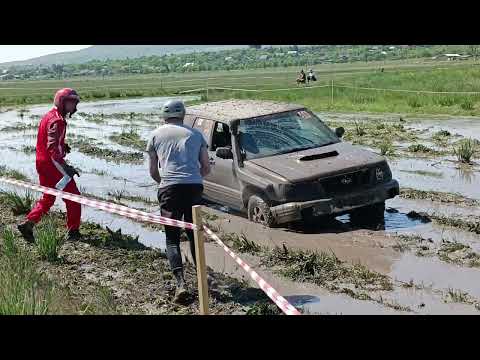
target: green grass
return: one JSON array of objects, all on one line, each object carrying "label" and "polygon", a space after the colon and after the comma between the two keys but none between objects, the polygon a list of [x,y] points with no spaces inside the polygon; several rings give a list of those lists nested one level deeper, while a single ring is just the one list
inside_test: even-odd
[{"label": "green grass", "polygon": [[362,136],[366,134],[365,127],[365,126],[363,122],[359,122],[355,121],[355,134],[358,136]]},{"label": "green grass", "polygon": [[[171,95],[179,94],[184,91],[206,87],[208,78],[209,93],[207,98],[205,91],[197,93],[205,100],[218,100],[228,98],[250,98],[275,100],[300,103],[316,111],[347,111],[360,112],[471,115],[480,115],[480,95],[414,93],[362,90],[357,87],[375,88],[438,91],[480,91],[480,69],[469,62],[455,62],[445,63],[424,61],[420,64],[394,61],[384,63],[315,65],[318,81],[315,85],[330,84],[334,79],[333,103],[331,87],[320,88],[302,87],[297,90],[294,82],[298,71],[298,67],[237,71],[233,72],[225,71],[161,75],[157,74],[128,76],[107,78],[77,78],[68,80],[68,85],[78,89],[83,99],[88,100]],[[65,81],[51,80],[40,81],[17,81],[5,82],[6,89],[0,91],[0,105],[10,104],[51,103],[55,89],[65,86]],[[226,90],[214,90],[215,87],[267,90],[282,88],[295,88],[289,91],[250,92]],[[343,85],[354,86],[358,89],[339,87]],[[385,67],[385,72],[378,72],[379,66]]]},{"label": "green grass", "polygon": [[411,152],[418,153],[416,152],[423,153],[430,153],[434,152],[434,150],[422,144],[413,144],[408,147],[408,151]]},{"label": "green grass", "polygon": [[35,227],[35,241],[39,255],[40,255],[41,259],[46,260],[50,262],[54,262],[58,260],[58,253],[61,246],[64,240],[63,236],[58,229],[56,222],[51,217],[47,216],[42,219],[42,221]]},{"label": "green grass", "polygon": [[100,158],[109,161],[117,163],[128,163],[139,164],[143,163],[144,156],[142,152],[125,152],[118,150],[113,150],[105,148],[102,148],[97,145],[92,145],[89,141],[79,140],[72,143],[72,147],[75,147],[78,151],[82,153],[90,156]]},{"label": "green grass", "polygon": [[453,146],[453,150],[459,162],[466,163],[470,163],[477,149],[477,144],[475,140],[471,139],[464,139],[459,141],[457,146]]},{"label": "green grass", "polygon": [[48,313],[52,297],[52,293],[53,285],[49,282],[36,270],[32,256],[18,245],[17,240],[13,232],[9,229],[5,229],[0,236],[3,240],[0,250],[0,315],[40,315]]},{"label": "green grass", "polygon": [[401,172],[415,174],[425,176],[438,178],[442,178],[444,173],[431,171],[421,170],[398,170]]},{"label": "green grass", "polygon": [[259,301],[255,303],[249,307],[246,313],[246,315],[281,315],[282,313],[280,309],[273,303],[269,300],[264,300],[266,301]]},{"label": "green grass", "polygon": [[95,168],[91,170],[91,173],[99,176],[105,176],[110,174],[105,170]]},{"label": "green grass", "polygon": [[447,295],[450,301],[458,303],[471,303],[468,293],[464,292],[460,290],[449,288],[448,291]]},{"label": "green grass", "polygon": [[357,288],[368,290],[392,290],[393,286],[389,278],[381,274],[372,271],[363,265],[359,264],[355,264],[351,265],[339,260],[334,253],[308,251],[287,249],[285,246],[282,248],[277,247],[263,255],[262,261],[265,265],[272,266],[281,266],[279,273],[295,281],[306,282],[311,282],[321,286],[327,286],[335,287],[334,283],[339,283],[346,282],[352,284]]},{"label": "green grass", "polygon": [[38,125],[32,124],[27,125],[19,123],[13,125],[4,127],[0,130],[5,133],[8,132],[23,132],[29,130],[37,129],[38,127]]},{"label": "green grass", "polygon": [[28,177],[17,170],[11,169],[3,165],[1,166],[0,167],[0,175],[1,177],[5,177],[12,178],[18,180],[27,181],[28,179]]},{"label": "green grass", "polygon": [[17,192],[7,191],[0,191],[0,199],[10,208],[12,212],[15,216],[22,215],[29,213],[35,201],[35,199],[30,191],[26,191],[24,196],[19,195]]},{"label": "green grass", "polygon": [[459,218],[455,218],[437,215],[432,215],[431,217],[436,222],[443,225],[450,226],[462,229],[473,233],[480,234],[480,222],[477,220],[479,219],[470,221]]},{"label": "green grass", "polygon": [[379,144],[379,148],[382,156],[383,155],[393,155],[395,150],[391,141],[387,140],[384,141]]},{"label": "green grass", "polygon": [[121,145],[131,147],[141,151],[144,151],[146,147],[147,141],[142,139],[136,130],[132,128],[128,131],[124,130],[119,134],[114,134],[109,137],[111,140]]},{"label": "green grass", "polygon": [[34,154],[36,151],[36,146],[23,145],[21,149],[22,151],[23,152],[27,154]]}]

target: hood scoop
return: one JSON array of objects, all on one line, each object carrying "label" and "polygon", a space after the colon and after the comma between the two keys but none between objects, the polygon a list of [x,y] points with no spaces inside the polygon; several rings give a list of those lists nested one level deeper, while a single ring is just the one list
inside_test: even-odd
[{"label": "hood scoop", "polygon": [[318,154],[314,154],[305,156],[299,158],[298,161],[302,162],[306,161],[310,161],[315,160],[322,159],[330,157],[338,156],[338,152],[336,151],[330,151],[332,152],[327,152]]}]

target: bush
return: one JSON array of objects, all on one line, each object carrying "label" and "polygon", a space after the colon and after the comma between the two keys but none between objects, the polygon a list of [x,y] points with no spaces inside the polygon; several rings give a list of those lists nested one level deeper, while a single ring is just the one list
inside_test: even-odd
[{"label": "bush", "polygon": [[18,193],[14,192],[0,191],[0,197],[6,205],[11,208],[12,212],[15,216],[22,215],[29,213],[32,208],[33,204],[35,200],[30,191],[26,191],[24,197],[20,196]]},{"label": "bush", "polygon": [[407,104],[412,108],[418,108],[422,107],[422,105],[420,101],[416,98],[411,98],[407,100]]},{"label": "bush", "polygon": [[408,151],[413,152],[425,152],[423,153],[433,152],[433,150],[429,148],[422,144],[413,144],[408,147]]},{"label": "bush", "polygon": [[474,106],[474,104],[472,100],[468,98],[466,98],[461,102],[460,107],[464,110],[473,110]]},{"label": "bush", "polygon": [[0,166],[0,176],[12,178],[16,180],[24,180],[22,181],[28,180],[27,176],[23,174],[16,170],[10,169],[5,166]]},{"label": "bush", "polygon": [[391,142],[392,141],[386,140],[381,143],[380,143],[379,147],[381,152],[381,155],[393,155],[394,151],[394,148]]},{"label": "bush", "polygon": [[361,136],[365,135],[366,134],[365,125],[362,123],[358,123],[360,122],[355,121],[355,131],[356,135]]},{"label": "bush", "polygon": [[457,148],[454,145],[453,149],[454,153],[459,161],[463,163],[470,163],[472,158],[475,153],[477,146],[478,145],[476,141],[472,139],[464,139],[460,141],[459,140]]},{"label": "bush", "polygon": [[456,101],[454,97],[450,96],[443,96],[438,99],[438,104],[440,104],[442,106],[447,107],[455,105]]}]

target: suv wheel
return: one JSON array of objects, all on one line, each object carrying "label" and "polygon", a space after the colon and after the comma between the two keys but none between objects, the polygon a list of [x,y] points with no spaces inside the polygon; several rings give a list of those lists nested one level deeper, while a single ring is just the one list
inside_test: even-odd
[{"label": "suv wheel", "polygon": [[273,217],[270,211],[269,205],[260,197],[256,195],[250,197],[248,204],[248,217],[250,221],[261,224],[268,227],[272,227],[275,222]]},{"label": "suv wheel", "polygon": [[352,223],[364,225],[364,224],[369,225],[375,225],[380,224],[384,222],[385,202],[380,202],[382,203],[378,203],[353,210],[350,214],[350,220]]}]

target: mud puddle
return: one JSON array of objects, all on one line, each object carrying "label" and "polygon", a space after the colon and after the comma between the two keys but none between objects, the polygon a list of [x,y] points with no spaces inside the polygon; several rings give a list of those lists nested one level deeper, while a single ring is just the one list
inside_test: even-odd
[{"label": "mud puddle", "polygon": [[[401,159],[393,158],[388,160],[392,171],[393,177],[399,181],[401,187],[414,188],[414,189],[425,190],[439,191],[451,193],[458,193],[466,197],[476,199],[480,199],[480,189],[477,184],[480,179],[480,173],[478,167],[461,167],[453,161],[437,161],[422,159]],[[426,176],[425,173],[434,172],[442,175],[438,176]]]},{"label": "mud puddle", "polygon": [[[479,251],[478,235],[446,226],[440,226],[434,222],[425,223],[408,215],[410,211],[425,211],[450,216],[480,215],[477,207],[463,207],[456,204],[400,199],[388,200],[384,226],[379,228],[363,228],[350,224],[348,214],[331,223],[320,223],[313,227],[291,226],[287,228],[268,229],[249,222],[244,216],[220,205],[208,204],[209,212],[219,218],[211,222],[222,227],[226,232],[243,233],[251,240],[271,248],[285,244],[292,248],[333,252],[343,261],[363,264],[372,270],[407,283],[411,280],[419,287],[423,283],[433,286],[423,289],[404,289],[398,283],[391,292],[370,294],[375,301],[360,300],[346,294],[338,294],[310,284],[293,282],[261,268],[262,276],[295,304],[312,313],[374,314],[387,313],[472,313],[472,305],[443,302],[443,294],[453,289],[469,293],[473,297],[480,298],[478,283],[480,279],[479,270],[444,262],[435,257],[420,257],[413,251],[399,251],[394,248],[398,241],[395,236],[404,234],[430,238],[436,246],[444,240],[466,243],[475,251]],[[149,177],[146,158],[141,164],[117,164],[73,150],[67,160],[83,171],[77,183],[81,191],[106,199],[114,199],[133,207],[156,213],[156,188]],[[139,151],[112,141],[109,136],[134,128],[140,139],[144,139],[154,126],[155,116],[129,118],[129,112],[148,114],[155,113],[166,98],[80,103],[79,112],[108,115],[103,121],[96,123],[77,114],[70,122],[69,134],[72,140],[86,140],[98,147],[125,152]],[[480,200],[480,190],[477,186],[480,166],[460,167],[452,155],[437,158],[391,157],[389,161],[394,176],[402,187],[458,193],[466,197]],[[0,132],[1,153],[0,164],[20,171],[37,183],[34,155],[22,152],[21,148],[26,145],[34,146],[35,129],[14,133]],[[89,208],[83,207],[83,218],[124,233],[139,237],[139,241],[149,247],[165,249],[164,233],[150,229],[127,219]],[[31,117],[42,115],[50,106],[34,107],[21,119],[16,111],[0,113],[0,128],[16,123],[28,125],[38,121]],[[210,242],[207,247],[214,247],[206,262],[219,269],[236,267],[235,263]],[[420,139],[427,141],[430,134],[445,128],[453,134],[457,131],[444,126],[444,120],[438,120],[438,128],[427,125],[428,130],[417,134]],[[386,118],[379,116],[380,121],[400,122],[399,117]],[[64,203],[58,200],[55,207],[64,209]],[[239,278],[245,275],[241,269],[237,269]],[[459,133],[466,124],[460,123]],[[473,136],[465,131],[464,136]],[[381,295],[384,303],[378,302]],[[351,121],[356,114],[346,120]],[[430,141],[425,144],[435,146]],[[335,121],[342,119],[340,114]],[[251,265],[255,266],[254,256]]]}]

